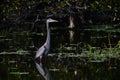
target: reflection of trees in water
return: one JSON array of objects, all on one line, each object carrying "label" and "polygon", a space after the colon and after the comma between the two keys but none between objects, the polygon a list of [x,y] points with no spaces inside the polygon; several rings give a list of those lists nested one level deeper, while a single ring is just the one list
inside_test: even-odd
[{"label": "reflection of trees in water", "polygon": [[[70,14],[69,22],[70,20],[69,24],[69,28],[72,29],[75,27],[74,23],[74,19]],[[69,30],[70,39],[69,37],[70,41],[70,43],[72,43],[74,39],[74,31],[73,30]]]},{"label": "reflection of trees in water", "polygon": [[70,38],[70,42],[71,44],[74,40],[74,31],[73,30],[69,30]]}]

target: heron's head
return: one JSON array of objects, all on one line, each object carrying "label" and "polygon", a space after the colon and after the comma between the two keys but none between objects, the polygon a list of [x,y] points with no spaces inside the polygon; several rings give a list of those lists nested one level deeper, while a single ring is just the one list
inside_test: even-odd
[{"label": "heron's head", "polygon": [[50,18],[48,20],[47,18],[47,23],[55,22],[59,22],[58,21]]}]

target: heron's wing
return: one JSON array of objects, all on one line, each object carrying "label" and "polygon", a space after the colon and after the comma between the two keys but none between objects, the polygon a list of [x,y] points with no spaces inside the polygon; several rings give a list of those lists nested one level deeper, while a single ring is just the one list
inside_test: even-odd
[{"label": "heron's wing", "polygon": [[39,48],[35,56],[35,58],[39,58],[38,57],[43,55],[45,52],[45,47],[43,46],[40,48]]},{"label": "heron's wing", "polygon": [[45,54],[43,55],[46,55],[49,51],[49,47],[44,46],[45,50]]}]

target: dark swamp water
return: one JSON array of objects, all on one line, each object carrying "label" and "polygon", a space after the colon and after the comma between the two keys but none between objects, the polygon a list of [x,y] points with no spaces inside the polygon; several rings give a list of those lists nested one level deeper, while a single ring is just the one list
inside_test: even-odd
[{"label": "dark swamp water", "polygon": [[118,29],[112,29],[111,27],[107,27],[103,28],[103,26],[99,26],[94,29],[90,26],[86,29],[75,29],[71,30],[66,28],[57,28],[51,27],[51,47],[50,52],[45,63],[38,63],[34,61],[34,56],[36,52],[37,49],[32,47],[33,46],[37,47],[38,48],[45,42],[46,36],[46,32],[44,29],[39,31],[40,32],[30,32],[26,31],[22,32],[18,31],[9,33],[6,31],[1,32],[0,41],[0,51],[1,49],[0,58],[0,80],[118,80],[120,79],[120,56],[118,56],[119,58],[114,58],[114,57],[103,60],[105,61],[97,60],[92,60],[88,58],[90,57],[80,57],[80,53],[81,54],[92,52],[88,45],[88,44],[92,46],[94,49],[100,53],[101,49],[115,46],[119,41],[120,39],[120,30]]}]

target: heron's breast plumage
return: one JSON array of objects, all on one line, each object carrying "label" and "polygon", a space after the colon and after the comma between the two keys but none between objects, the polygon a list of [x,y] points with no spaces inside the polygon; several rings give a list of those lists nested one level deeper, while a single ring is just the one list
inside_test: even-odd
[{"label": "heron's breast plumage", "polygon": [[39,58],[38,57],[43,55],[45,53],[45,49],[43,45],[40,49],[39,48],[36,54],[35,58]]}]

